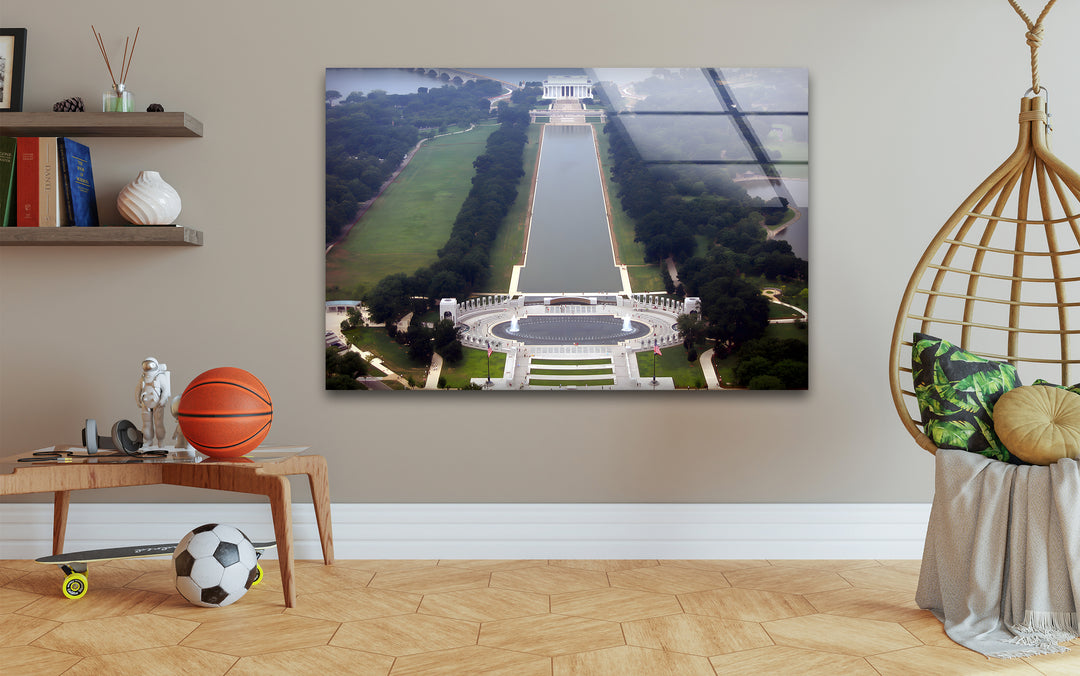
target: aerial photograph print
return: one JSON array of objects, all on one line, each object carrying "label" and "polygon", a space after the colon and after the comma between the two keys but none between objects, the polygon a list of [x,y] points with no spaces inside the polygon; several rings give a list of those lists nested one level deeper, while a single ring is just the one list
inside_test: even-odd
[{"label": "aerial photograph print", "polygon": [[808,390],[809,359],[809,82],[806,68],[355,68],[325,69],[325,333],[327,390],[670,391]]}]

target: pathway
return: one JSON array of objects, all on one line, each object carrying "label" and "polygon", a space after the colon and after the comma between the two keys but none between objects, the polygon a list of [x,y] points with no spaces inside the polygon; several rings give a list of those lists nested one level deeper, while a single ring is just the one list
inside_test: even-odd
[{"label": "pathway", "polygon": [[443,360],[439,354],[434,353],[430,364],[424,389],[433,390],[438,389],[438,383],[441,373],[441,369],[443,365]]},{"label": "pathway", "polygon": [[800,317],[770,319],[769,323],[779,324],[794,323],[808,320],[808,312],[796,306],[781,301],[776,298],[781,294],[780,289],[772,288],[767,288],[762,290],[762,295],[766,296],[771,303],[777,304],[795,311],[799,313]]},{"label": "pathway", "polygon": [[721,385],[712,364],[712,358],[715,350],[711,348],[701,354],[699,360],[699,364],[703,371],[708,390],[722,389]]}]

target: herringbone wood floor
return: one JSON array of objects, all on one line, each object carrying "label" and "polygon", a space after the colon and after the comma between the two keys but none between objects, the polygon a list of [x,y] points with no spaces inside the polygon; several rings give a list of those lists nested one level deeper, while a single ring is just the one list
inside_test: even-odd
[{"label": "herringbone wood floor", "polygon": [[90,565],[88,595],[74,602],[60,595],[61,571],[27,561],[0,561],[0,670],[5,676],[71,674],[358,674],[383,676],[500,674],[505,676],[762,675],[1024,674],[1064,676],[1080,674],[1080,639],[1069,653],[1018,660],[990,660],[950,642],[936,618],[913,603],[919,568],[918,561],[585,561],[341,561],[329,568],[316,562],[297,562],[297,608],[284,608],[276,561],[264,561],[265,581],[232,606],[212,610],[189,605],[174,589],[168,559],[143,559]]}]

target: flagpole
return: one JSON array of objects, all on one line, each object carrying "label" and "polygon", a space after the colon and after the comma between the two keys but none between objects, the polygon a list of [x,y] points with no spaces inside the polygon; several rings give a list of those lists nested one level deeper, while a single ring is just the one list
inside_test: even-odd
[{"label": "flagpole", "polygon": [[658,340],[654,339],[653,353],[652,358],[652,365],[653,369],[652,383],[654,386],[657,384],[656,375],[656,363],[657,345],[657,341]]},{"label": "flagpole", "polygon": [[487,349],[487,385],[491,385],[490,370],[490,357],[492,351],[490,345],[490,341],[486,341]]}]

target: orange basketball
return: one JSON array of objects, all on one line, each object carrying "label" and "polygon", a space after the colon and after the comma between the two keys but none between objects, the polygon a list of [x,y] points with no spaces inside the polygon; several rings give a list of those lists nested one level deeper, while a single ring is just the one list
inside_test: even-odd
[{"label": "orange basketball", "polygon": [[273,410],[270,395],[261,381],[245,370],[232,367],[220,367],[203,372],[189,384],[181,396],[177,413],[179,425],[184,436],[191,445],[199,451],[214,458],[231,458],[241,456],[253,450],[266,436],[271,426]]}]

